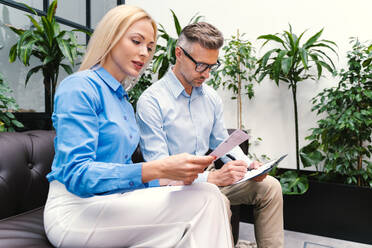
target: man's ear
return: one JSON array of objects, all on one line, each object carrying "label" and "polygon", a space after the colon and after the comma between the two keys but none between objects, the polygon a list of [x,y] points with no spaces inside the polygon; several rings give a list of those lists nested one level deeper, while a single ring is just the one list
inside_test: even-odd
[{"label": "man's ear", "polygon": [[182,50],[178,45],[175,49],[175,53],[176,59],[179,59],[182,54]]}]

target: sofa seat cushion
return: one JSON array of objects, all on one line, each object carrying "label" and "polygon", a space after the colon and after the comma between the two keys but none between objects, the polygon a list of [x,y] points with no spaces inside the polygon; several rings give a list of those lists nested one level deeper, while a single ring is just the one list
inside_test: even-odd
[{"label": "sofa seat cushion", "polygon": [[18,215],[17,215],[1,220],[0,221],[0,248],[23,248],[27,247],[42,248],[53,247],[49,242],[45,234],[43,222],[43,212],[45,208],[41,207]]}]

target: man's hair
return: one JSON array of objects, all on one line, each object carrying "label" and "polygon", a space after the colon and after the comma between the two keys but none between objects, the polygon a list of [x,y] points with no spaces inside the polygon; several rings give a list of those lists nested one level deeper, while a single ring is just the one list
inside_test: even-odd
[{"label": "man's hair", "polygon": [[218,49],[223,46],[224,39],[222,34],[217,28],[210,24],[205,22],[197,22],[199,23],[190,24],[183,28],[181,32],[178,40],[176,45],[181,47],[185,49],[190,49],[192,44],[196,43],[200,44],[203,48],[212,49]]}]

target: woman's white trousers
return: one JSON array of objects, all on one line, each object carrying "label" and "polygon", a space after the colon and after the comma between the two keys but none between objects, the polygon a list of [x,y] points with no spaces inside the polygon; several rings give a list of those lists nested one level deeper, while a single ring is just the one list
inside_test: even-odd
[{"label": "woman's white trousers", "polygon": [[64,185],[56,181],[51,181],[48,199],[45,207],[44,218],[45,229],[49,240],[55,247],[119,247],[164,248],[169,247],[212,248],[227,248],[232,247],[230,225],[225,202],[218,188],[214,185],[207,183],[198,183],[188,186],[170,186],[142,189],[122,194],[116,194],[81,198],[67,191]]}]

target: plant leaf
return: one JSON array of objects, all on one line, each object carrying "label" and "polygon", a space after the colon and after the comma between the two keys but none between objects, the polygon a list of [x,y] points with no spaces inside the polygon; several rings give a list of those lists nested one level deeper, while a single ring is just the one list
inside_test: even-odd
[{"label": "plant leaf", "polygon": [[74,60],[72,56],[71,49],[70,45],[69,45],[68,41],[65,40],[60,38],[57,38],[57,42],[60,49],[63,54],[70,62],[74,67]]},{"label": "plant leaf", "polygon": [[170,11],[172,12],[172,16],[173,16],[174,23],[176,30],[178,36],[179,36],[182,30],[182,29],[179,22],[177,17],[173,10],[171,9]]},{"label": "plant leaf", "polygon": [[9,62],[12,63],[15,61],[17,54],[17,43],[13,45],[10,50],[9,55]]},{"label": "plant leaf", "polygon": [[48,8],[47,13],[47,18],[50,23],[51,23],[55,15],[57,6],[57,0],[54,0],[50,5]]},{"label": "plant leaf", "polygon": [[66,73],[70,74],[74,73],[73,72],[72,68],[68,65],[64,64],[61,64],[61,65],[66,72]]},{"label": "plant leaf", "polygon": [[42,32],[42,28],[41,27],[35,19],[30,15],[26,15],[30,20],[36,28],[38,31]]},{"label": "plant leaf", "polygon": [[284,41],[280,38],[277,36],[275,35],[270,34],[266,35],[263,35],[258,37],[257,39],[264,39],[268,41],[270,40],[275,41],[280,43],[285,47]]},{"label": "plant leaf", "polygon": [[25,30],[20,28],[17,28],[11,25],[7,24],[4,25],[6,26],[12,30],[12,31],[20,36],[25,32]]},{"label": "plant leaf", "polygon": [[52,25],[45,16],[42,16],[41,18],[44,30],[45,33],[47,38],[48,38],[47,40],[50,47],[52,46],[52,45],[54,34]]},{"label": "plant leaf", "polygon": [[323,27],[322,29],[306,41],[306,42],[303,47],[306,48],[310,46],[316,42],[321,35],[323,31]]},{"label": "plant leaf", "polygon": [[308,55],[307,51],[303,48],[301,48],[300,47],[299,52],[301,58],[302,64],[303,64],[305,69],[308,69]]},{"label": "plant leaf", "polygon": [[37,66],[29,70],[29,71],[26,76],[25,85],[26,86],[32,74],[36,73],[42,68],[41,64],[40,66]]},{"label": "plant leaf", "polygon": [[281,67],[282,71],[285,75],[289,75],[288,74],[290,70],[292,65],[293,57],[285,57],[287,58],[283,58],[281,62]]}]

